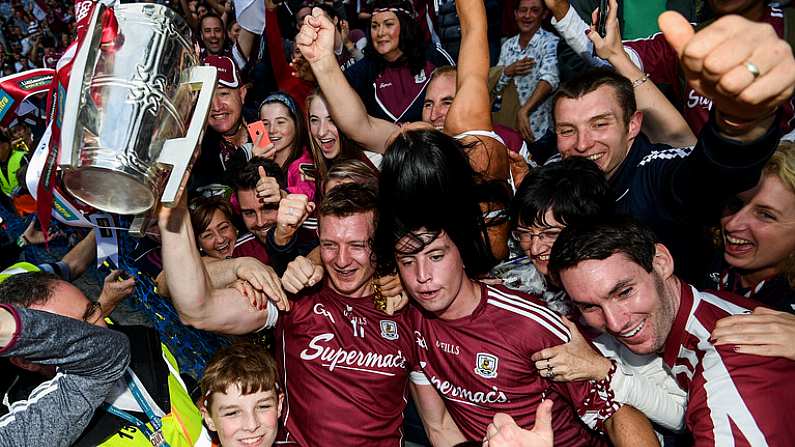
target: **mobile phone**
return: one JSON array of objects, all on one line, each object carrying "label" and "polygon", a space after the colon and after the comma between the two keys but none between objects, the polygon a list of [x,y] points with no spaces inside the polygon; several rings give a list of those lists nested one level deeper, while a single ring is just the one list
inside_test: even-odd
[{"label": "mobile phone", "polygon": [[[108,271],[108,273],[112,272],[118,268],[114,262],[110,258],[106,258],[102,264],[102,268]],[[123,270],[122,269],[117,280],[118,281],[123,281],[128,279],[131,277],[130,274]]]},{"label": "mobile phone", "polygon": [[254,122],[247,125],[247,127],[252,143],[256,143],[259,136],[262,135],[262,139],[258,147],[265,147],[271,143],[269,138],[268,133],[263,122],[259,120]]},{"label": "mobile phone", "polygon": [[597,22],[596,26],[597,32],[600,36],[604,38],[606,34],[606,22],[608,17],[609,9],[609,4],[608,0],[600,0]]}]

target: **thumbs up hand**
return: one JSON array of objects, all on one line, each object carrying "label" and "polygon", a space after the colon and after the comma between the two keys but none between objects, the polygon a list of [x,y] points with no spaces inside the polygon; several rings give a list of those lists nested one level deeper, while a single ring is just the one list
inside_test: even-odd
[{"label": "thumbs up hand", "polygon": [[668,42],[678,53],[685,76],[692,87],[703,95],[712,99],[717,111],[724,115],[727,121],[746,125],[771,117],[777,107],[792,96],[795,83],[795,60],[789,44],[777,36],[771,25],[752,21],[735,15],[721,17],[708,26],[696,32],[684,17],[674,12],[668,11],[659,16],[659,25]]},{"label": "thumbs up hand", "polygon": [[258,169],[260,178],[256,185],[255,190],[256,195],[260,202],[267,204],[276,204],[280,202],[283,193],[276,179],[276,178],[268,176],[261,165]]}]

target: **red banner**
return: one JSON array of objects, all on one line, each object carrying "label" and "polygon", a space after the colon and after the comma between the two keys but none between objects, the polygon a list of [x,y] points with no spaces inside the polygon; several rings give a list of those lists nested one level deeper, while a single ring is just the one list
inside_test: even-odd
[{"label": "red banner", "polygon": [[17,111],[22,103],[29,97],[38,94],[46,93],[51,90],[55,73],[55,70],[47,69],[35,69],[0,78],[0,126],[5,127],[9,127],[12,122],[17,116]]}]

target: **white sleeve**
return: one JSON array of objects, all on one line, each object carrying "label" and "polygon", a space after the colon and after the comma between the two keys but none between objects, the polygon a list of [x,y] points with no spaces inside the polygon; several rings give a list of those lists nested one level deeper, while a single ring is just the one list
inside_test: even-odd
[{"label": "white sleeve", "polygon": [[615,394],[615,400],[632,406],[642,412],[651,420],[668,429],[679,432],[684,429],[684,416],[687,398],[687,393],[680,389],[676,381],[668,372],[663,365],[662,359],[656,355],[638,355],[633,353],[609,335],[604,334],[596,339],[594,343],[605,356],[616,361],[617,367],[611,382],[611,387]]},{"label": "white sleeve", "polygon": [[431,383],[428,379],[426,375],[421,371],[413,371],[409,373],[409,378],[411,382],[417,385],[431,385]]},{"label": "white sleeve", "polygon": [[609,66],[608,62],[594,55],[593,46],[592,42],[588,38],[585,32],[589,27],[585,21],[580,17],[572,6],[570,6],[566,15],[559,22],[553,17],[551,22],[555,29],[566,42],[580,57],[593,66]]}]

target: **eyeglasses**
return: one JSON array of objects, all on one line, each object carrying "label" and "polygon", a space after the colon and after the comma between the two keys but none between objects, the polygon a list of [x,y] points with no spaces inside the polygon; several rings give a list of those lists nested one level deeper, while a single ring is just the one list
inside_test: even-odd
[{"label": "eyeglasses", "polygon": [[540,243],[553,243],[565,227],[558,226],[548,227],[540,231],[534,231],[529,228],[519,226],[514,230],[512,232],[512,236],[522,244],[529,246],[532,242],[533,238],[537,237]]}]

